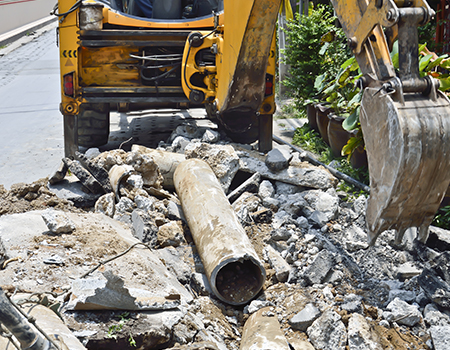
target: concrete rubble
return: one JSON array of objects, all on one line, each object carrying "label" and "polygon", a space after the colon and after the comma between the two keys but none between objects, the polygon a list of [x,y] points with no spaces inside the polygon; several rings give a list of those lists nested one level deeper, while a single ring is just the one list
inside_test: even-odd
[{"label": "concrete rubble", "polygon": [[[14,185],[9,192],[0,187],[0,285],[7,294],[20,293],[21,297],[57,312],[73,335],[88,349],[192,349],[233,350],[254,348],[256,341],[247,341],[253,336],[262,336],[248,325],[255,323],[263,329],[276,330],[274,337],[284,345],[268,348],[304,350],[327,349],[448,349],[450,336],[450,231],[432,227],[427,244],[414,241],[415,230],[407,233],[401,249],[393,243],[395,235],[390,230],[381,234],[374,246],[368,247],[365,223],[366,196],[362,195],[352,198],[340,191],[339,182],[327,170],[302,162],[299,154],[281,147],[265,156],[247,146],[230,144],[215,130],[185,125],[176,129],[167,142],[154,149],[134,145],[130,152],[115,150],[104,152],[92,149],[72,160],[66,159],[49,180]],[[179,164],[191,158],[201,159],[209,165],[223,193],[266,272],[262,290],[245,305],[233,305],[217,297],[208,279],[210,272],[205,266],[195,242],[193,226],[186,214],[186,200],[174,190],[173,175]]]}]

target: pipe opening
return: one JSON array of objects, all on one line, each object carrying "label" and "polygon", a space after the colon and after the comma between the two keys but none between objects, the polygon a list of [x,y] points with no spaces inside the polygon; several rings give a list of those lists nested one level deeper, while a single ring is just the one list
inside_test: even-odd
[{"label": "pipe opening", "polygon": [[246,303],[256,296],[261,289],[264,283],[265,274],[261,269],[254,261],[248,259],[241,261],[235,261],[227,264],[220,269],[217,273],[215,283],[217,291],[222,298],[221,299],[231,304],[239,305]]}]

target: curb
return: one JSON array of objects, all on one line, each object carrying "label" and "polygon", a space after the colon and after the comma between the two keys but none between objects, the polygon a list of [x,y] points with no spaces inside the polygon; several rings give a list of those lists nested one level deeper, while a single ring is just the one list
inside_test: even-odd
[{"label": "curb", "polygon": [[25,35],[29,32],[32,32],[45,26],[57,20],[57,16],[48,16],[44,18],[31,23],[15,29],[0,35],[0,46],[6,45],[11,43],[15,41]]}]

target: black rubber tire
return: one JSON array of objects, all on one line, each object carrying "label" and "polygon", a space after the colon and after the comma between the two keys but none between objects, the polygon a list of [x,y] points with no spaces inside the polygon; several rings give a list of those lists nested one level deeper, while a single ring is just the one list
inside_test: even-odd
[{"label": "black rubber tire", "polygon": [[88,147],[97,147],[105,144],[108,142],[110,122],[109,112],[110,114],[110,107],[108,103],[103,103],[99,104],[84,104],[80,106],[80,111],[78,115],[78,142],[79,146]]}]

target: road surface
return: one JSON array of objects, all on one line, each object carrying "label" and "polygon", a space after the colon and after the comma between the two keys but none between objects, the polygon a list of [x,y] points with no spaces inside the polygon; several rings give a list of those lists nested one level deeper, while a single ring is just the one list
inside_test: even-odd
[{"label": "road surface", "polygon": [[57,2],[57,0],[0,0],[0,35],[6,32],[13,30],[30,23],[48,16]]},{"label": "road surface", "polygon": [[56,32],[53,28],[37,38],[0,58],[0,120],[2,125],[0,129],[0,183],[9,188],[11,184],[19,182],[31,182],[43,177],[48,176],[59,163],[63,155],[62,119],[58,109],[59,97],[58,49],[56,45]]}]

